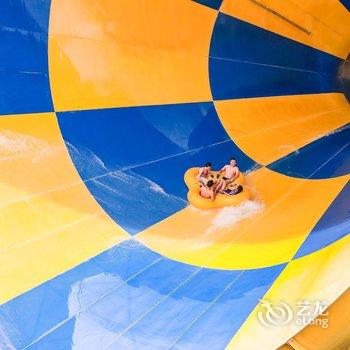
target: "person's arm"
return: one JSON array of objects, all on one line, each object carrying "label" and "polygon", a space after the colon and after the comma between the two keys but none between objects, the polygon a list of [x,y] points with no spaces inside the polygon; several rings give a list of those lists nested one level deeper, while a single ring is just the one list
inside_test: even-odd
[{"label": "person's arm", "polygon": [[226,170],[226,165],[221,169],[219,171],[220,174]]},{"label": "person's arm", "polygon": [[203,168],[200,168],[198,175],[196,177],[198,180],[203,174],[203,170],[204,172]]},{"label": "person's arm", "polygon": [[235,176],[234,176],[236,180],[239,176],[240,171],[238,167],[236,167]]}]

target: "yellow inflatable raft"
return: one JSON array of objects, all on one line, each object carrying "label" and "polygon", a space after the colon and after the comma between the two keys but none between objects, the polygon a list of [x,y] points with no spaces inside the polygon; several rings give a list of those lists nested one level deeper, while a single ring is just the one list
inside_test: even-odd
[{"label": "yellow inflatable raft", "polygon": [[[243,191],[235,195],[217,194],[215,201],[213,202],[209,199],[201,197],[199,192],[200,188],[199,183],[196,177],[198,174],[200,168],[196,167],[187,170],[184,176],[184,180],[189,190],[187,196],[189,202],[194,206],[200,209],[210,209],[221,208],[229,206],[233,206],[237,205],[244,200],[250,198],[250,193],[248,189],[244,186],[245,182],[244,176],[241,172],[237,179],[227,188],[233,187],[235,184],[243,186]],[[223,175],[219,176],[219,172],[212,171],[210,176],[214,183],[220,180]]]}]

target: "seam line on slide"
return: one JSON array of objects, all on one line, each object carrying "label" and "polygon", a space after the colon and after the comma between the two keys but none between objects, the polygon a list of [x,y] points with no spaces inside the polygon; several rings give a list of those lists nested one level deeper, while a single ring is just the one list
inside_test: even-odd
[{"label": "seam line on slide", "polygon": [[139,275],[140,274],[159,262],[166,258],[162,257],[156,260],[149,265],[144,268],[136,273],[132,276],[125,280],[121,283],[111,289],[78,311],[56,325],[46,332],[29,344],[24,347],[23,350],[27,349],[28,348],[36,343],[46,336],[54,331],[61,326],[87,309],[92,306],[100,300],[107,296],[116,290],[120,287]]}]

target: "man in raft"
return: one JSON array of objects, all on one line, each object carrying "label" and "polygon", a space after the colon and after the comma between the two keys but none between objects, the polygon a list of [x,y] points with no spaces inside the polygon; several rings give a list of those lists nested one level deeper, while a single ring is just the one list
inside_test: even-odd
[{"label": "man in raft", "polygon": [[229,185],[237,179],[239,175],[239,168],[237,167],[237,163],[235,159],[236,158],[230,158],[230,163],[224,166],[219,172],[220,174],[224,172],[225,172],[224,176],[223,177],[217,185],[215,189],[215,193],[225,193],[225,190],[227,187]]}]

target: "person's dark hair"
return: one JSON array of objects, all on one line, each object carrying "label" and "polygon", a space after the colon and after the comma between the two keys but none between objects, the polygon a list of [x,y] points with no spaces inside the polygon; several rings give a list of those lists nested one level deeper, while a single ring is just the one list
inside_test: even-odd
[{"label": "person's dark hair", "polygon": [[207,164],[206,162],[204,166],[207,167],[211,167],[211,162],[207,162]]},{"label": "person's dark hair", "polygon": [[230,161],[234,160],[235,161],[237,160],[233,157],[232,158],[231,156]]},{"label": "person's dark hair", "polygon": [[207,183],[207,187],[209,187],[209,188],[213,186],[214,184],[213,180],[209,180]]}]

